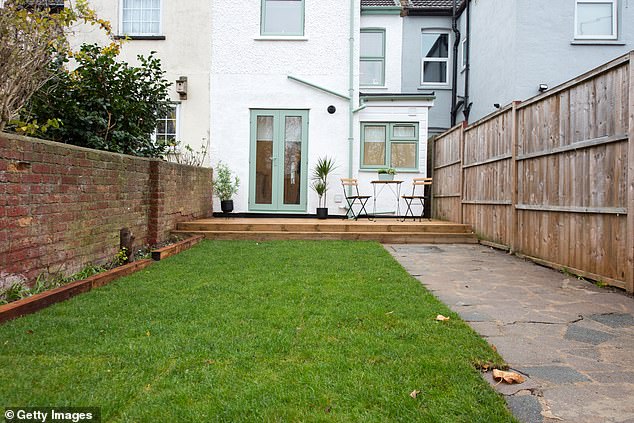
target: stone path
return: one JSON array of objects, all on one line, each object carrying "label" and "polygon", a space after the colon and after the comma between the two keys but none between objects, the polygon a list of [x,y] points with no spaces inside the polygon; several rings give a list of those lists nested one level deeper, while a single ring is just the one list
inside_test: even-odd
[{"label": "stone path", "polygon": [[[441,300],[455,311],[491,344],[495,346],[511,368],[527,376],[527,381],[519,385],[497,385],[496,389],[504,395],[512,412],[523,422],[611,422],[634,423],[634,298],[616,290],[597,287],[593,284],[480,245],[385,245],[388,251],[412,274]],[[495,385],[487,373],[488,380]]]}]

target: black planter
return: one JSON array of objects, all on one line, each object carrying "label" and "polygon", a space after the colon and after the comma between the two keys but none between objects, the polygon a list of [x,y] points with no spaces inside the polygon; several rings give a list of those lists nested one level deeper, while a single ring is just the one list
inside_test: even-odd
[{"label": "black planter", "polygon": [[316,208],[316,214],[318,219],[327,219],[328,215],[328,208],[318,208],[320,207]]},{"label": "black planter", "polygon": [[222,200],[221,203],[221,209],[223,213],[228,213],[232,212],[234,208],[233,201],[234,200]]}]

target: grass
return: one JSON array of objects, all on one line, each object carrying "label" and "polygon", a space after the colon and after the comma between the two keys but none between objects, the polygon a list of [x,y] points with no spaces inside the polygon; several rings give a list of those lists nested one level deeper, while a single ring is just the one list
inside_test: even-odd
[{"label": "grass", "polygon": [[[500,357],[475,333],[404,271],[379,244],[351,242],[208,242],[116,282],[0,327],[0,397],[4,406],[101,406],[103,421],[209,421],[506,422],[513,421],[502,400],[482,379],[473,363],[502,363]],[[437,313],[452,317],[448,322],[435,322]],[[415,399],[409,395],[414,389],[421,392]]]}]

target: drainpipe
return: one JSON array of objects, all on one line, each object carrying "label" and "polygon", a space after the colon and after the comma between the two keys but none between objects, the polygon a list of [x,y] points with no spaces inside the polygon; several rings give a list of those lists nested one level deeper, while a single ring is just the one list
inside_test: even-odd
[{"label": "drainpipe", "polygon": [[453,0],[452,25],[452,30],[454,34],[453,57],[452,87],[451,117],[451,127],[456,126],[457,108],[457,85],[458,63],[458,55],[460,39],[460,33],[457,26],[457,6],[456,4],[457,0]]},{"label": "drainpipe", "polygon": [[471,41],[470,20],[471,20],[470,13],[470,6],[471,0],[467,0],[466,13],[466,56],[465,81],[464,106],[463,114],[466,122],[468,122],[472,103],[469,102],[470,66],[470,45]]},{"label": "drainpipe", "polygon": [[349,47],[349,111],[348,109],[349,119],[348,150],[348,178],[353,178],[353,158],[354,136],[354,90],[354,52],[355,30],[354,26],[355,20],[355,0],[350,0]]}]

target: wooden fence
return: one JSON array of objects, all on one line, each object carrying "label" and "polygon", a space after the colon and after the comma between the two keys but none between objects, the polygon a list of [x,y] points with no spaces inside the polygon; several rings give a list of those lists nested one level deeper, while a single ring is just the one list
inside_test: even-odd
[{"label": "wooden fence", "polygon": [[459,124],[435,140],[433,158],[434,162],[433,213],[437,218],[470,224],[485,243],[507,247],[510,251],[558,269],[562,269],[634,292],[634,65],[634,51],[526,102],[516,102],[469,126]]}]

